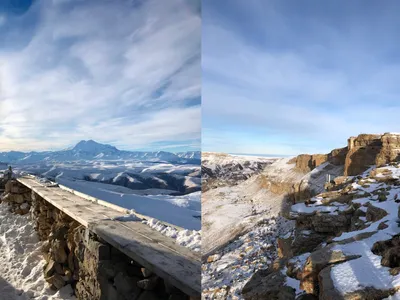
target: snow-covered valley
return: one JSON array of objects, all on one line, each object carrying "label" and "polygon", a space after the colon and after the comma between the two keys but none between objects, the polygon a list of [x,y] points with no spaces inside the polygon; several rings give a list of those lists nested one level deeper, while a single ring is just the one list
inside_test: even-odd
[{"label": "snow-covered valley", "polygon": [[96,198],[109,202],[127,209],[133,209],[138,213],[185,229],[198,231],[201,227],[201,211],[200,194],[201,187],[200,164],[200,157],[198,152],[179,153],[175,154],[166,152],[135,152],[121,151],[109,145],[100,144],[93,141],[81,141],[74,147],[67,150],[51,152],[33,152],[29,153],[15,152],[0,153],[0,159],[12,166],[16,174],[22,174],[27,173],[53,181],[75,190]]}]

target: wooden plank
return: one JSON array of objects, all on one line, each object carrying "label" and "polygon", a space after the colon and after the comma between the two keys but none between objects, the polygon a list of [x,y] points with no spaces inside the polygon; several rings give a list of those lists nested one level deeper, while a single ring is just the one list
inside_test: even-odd
[{"label": "wooden plank", "polygon": [[194,252],[189,249],[179,245],[171,238],[165,236],[146,225],[136,221],[124,221],[112,220],[116,217],[121,216],[121,212],[108,208],[85,199],[69,192],[58,187],[46,187],[42,185],[37,181],[31,178],[22,178],[17,180],[38,194],[44,199],[89,229],[107,242],[147,268],[188,294],[192,296],[199,296],[201,291],[201,263],[200,254]]},{"label": "wooden plank", "polygon": [[103,221],[98,224],[91,224],[88,228],[107,242],[147,268],[151,270],[156,270],[158,275],[191,296],[199,296],[201,291],[201,265],[200,261],[194,261],[186,257],[172,251],[165,247],[161,248],[151,240],[141,235],[134,234],[134,232],[123,226],[120,223],[111,221]]}]

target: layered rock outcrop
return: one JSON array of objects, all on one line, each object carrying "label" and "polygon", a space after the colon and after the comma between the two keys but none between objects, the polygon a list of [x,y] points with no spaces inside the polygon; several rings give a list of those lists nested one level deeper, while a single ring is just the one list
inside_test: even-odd
[{"label": "layered rock outcrop", "polygon": [[388,163],[398,161],[400,160],[400,134],[396,133],[386,133],[384,134],[361,134],[355,137],[349,137],[347,147],[335,149],[328,154],[302,154],[292,159],[289,163],[296,163],[296,169],[301,172],[309,172],[323,163],[328,162],[334,165],[344,165],[344,176],[352,176],[360,174],[366,170],[372,165],[382,166]]},{"label": "layered rock outcrop", "polygon": [[[341,185],[340,189],[319,194],[304,203],[299,203],[291,207],[292,216],[296,221],[296,227],[292,232],[277,240],[279,260],[269,265],[267,270],[256,273],[243,288],[244,299],[279,299],[279,290],[285,291],[285,299],[299,300],[304,299],[319,299],[323,300],[338,299],[384,299],[395,294],[398,298],[400,287],[398,281],[400,277],[400,232],[398,225],[400,195],[400,163],[391,163],[356,176],[338,178],[337,183]],[[370,260],[375,255],[382,258]],[[363,274],[367,268],[369,274]]]},{"label": "layered rock outcrop", "polygon": [[347,147],[343,147],[345,148],[340,148],[332,150],[329,154],[301,154],[289,161],[289,163],[296,163],[296,169],[302,172],[309,172],[325,162],[329,162],[334,165],[344,165],[345,160],[347,152]]}]

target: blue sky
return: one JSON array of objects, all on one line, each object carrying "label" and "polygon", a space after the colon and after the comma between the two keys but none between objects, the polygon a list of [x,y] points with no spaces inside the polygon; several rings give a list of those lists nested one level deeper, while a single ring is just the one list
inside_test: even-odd
[{"label": "blue sky", "polygon": [[0,2],[0,151],[11,150],[37,150],[62,149],[85,138],[111,144],[123,150],[157,150],[174,151],[199,150],[201,134],[201,67],[200,63],[201,19],[198,1],[174,0],[163,1],[155,0],[120,0],[116,1],[100,0],[47,0],[41,1],[8,0]]},{"label": "blue sky", "polygon": [[335,148],[346,146],[348,137],[362,133],[400,132],[400,96],[400,45],[399,38],[400,28],[400,1],[371,1],[367,0],[341,1],[236,0],[224,1],[203,0],[202,47],[202,143],[204,151],[217,151],[239,153],[291,154],[306,153],[326,153]]}]

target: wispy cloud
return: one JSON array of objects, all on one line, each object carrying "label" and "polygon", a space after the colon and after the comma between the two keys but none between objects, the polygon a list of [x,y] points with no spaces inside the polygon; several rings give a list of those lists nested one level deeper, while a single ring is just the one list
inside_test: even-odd
[{"label": "wispy cloud", "polygon": [[203,125],[210,130],[203,134],[204,149],[232,152],[295,154],[301,152],[326,152],[336,147],[344,146],[349,136],[365,132],[375,133],[400,130],[396,117],[400,112],[398,77],[400,73],[400,68],[398,52],[400,48],[396,38],[400,21],[395,15],[400,3],[389,1],[378,7],[370,1],[343,2],[339,5],[324,5],[318,1],[308,1],[296,3],[289,1],[232,1],[228,7],[206,0],[202,3],[204,15],[203,24]]},{"label": "wispy cloud", "polygon": [[[38,1],[23,15],[7,18],[4,24],[13,23],[21,26],[21,18],[31,22],[32,32],[23,36],[4,32],[7,42],[0,49],[0,150],[39,150],[53,148],[62,148],[81,139],[92,139],[102,142],[111,142],[122,149],[151,148],[159,142],[174,144],[200,144],[201,127],[200,104],[200,46],[201,22],[198,10],[187,1],[181,0],[160,1],[156,0],[136,1]],[[15,32],[25,32],[22,27]]]}]

